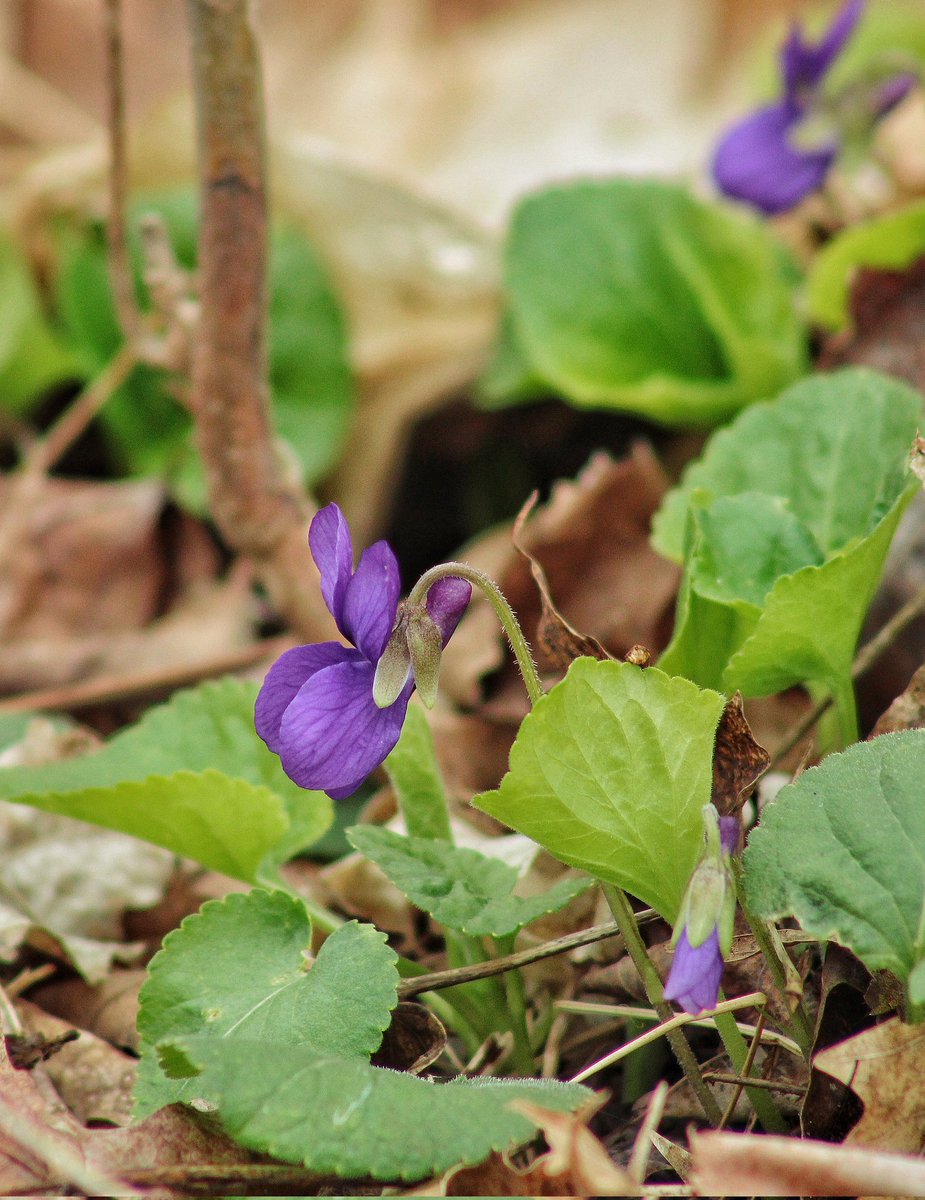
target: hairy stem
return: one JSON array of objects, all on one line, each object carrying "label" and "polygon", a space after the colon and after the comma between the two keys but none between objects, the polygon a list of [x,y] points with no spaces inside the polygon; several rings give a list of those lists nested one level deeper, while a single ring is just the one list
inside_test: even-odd
[{"label": "hairy stem", "polygon": [[410,606],[423,604],[431,586],[440,579],[450,577],[463,579],[480,589],[492,605],[513,652],[532,706],[542,697],[543,691],[538,672],[524,634],[510,605],[495,582],[482,572],[468,564],[451,562],[438,565],[425,572],[410,591],[407,602]]}]

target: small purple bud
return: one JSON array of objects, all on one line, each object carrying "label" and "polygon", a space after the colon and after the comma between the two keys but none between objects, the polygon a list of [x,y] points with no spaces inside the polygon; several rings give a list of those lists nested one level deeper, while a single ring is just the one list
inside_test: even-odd
[{"label": "small purple bud", "polygon": [[676,1002],[688,1013],[693,1014],[716,1007],[723,971],[723,957],[720,949],[718,932],[715,928],[706,941],[695,947],[691,946],[685,929],[680,936],[664,992],[665,999]]}]

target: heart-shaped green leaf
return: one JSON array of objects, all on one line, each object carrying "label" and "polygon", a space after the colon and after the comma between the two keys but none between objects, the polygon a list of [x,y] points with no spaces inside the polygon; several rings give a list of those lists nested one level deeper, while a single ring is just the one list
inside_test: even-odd
[{"label": "heart-shaped green leaf", "polygon": [[176,694],[168,703],[149,710],[139,722],[116,735],[99,752],[43,765],[12,767],[0,771],[0,797],[137,836],[247,882],[274,878],[276,865],[318,839],[330,825],[333,805],[323,793],[301,790],[284,773],[277,759],[257,736],[252,719],[257,684],[227,678]]},{"label": "heart-shaped green leaf", "polygon": [[685,679],[670,677],[656,669],[582,658],[573,663],[564,680],[539,701],[522,724],[511,752],[509,771],[498,790],[476,796],[473,804],[542,844],[559,859],[628,890],[673,922],[702,845],[702,807],[710,801],[714,736],[725,699],[715,691],[703,691]]},{"label": "heart-shaped green leaf", "polygon": [[664,670],[731,692],[760,696],[802,682],[821,682],[850,699],[849,674],[856,641],[899,518],[914,492],[905,464],[921,411],[922,397],[903,384],[870,371],[848,370],[803,380],[772,403],[755,405],[711,439],[701,460],[691,466],[656,516],[653,539],[659,551],[686,562],[673,639],[659,663]]},{"label": "heart-shaped green leaf", "polygon": [[316,1053],[366,1061],[377,1047],[397,999],[396,955],[385,944],[385,935],[368,925],[352,922],[340,928],[326,940],[309,971],[311,925],[303,903],[286,893],[255,891],[208,903],[170,935],[149,966],[149,976],[141,991],[138,1024],[143,1049],[135,1098],[141,1115],[189,1095],[188,1085],[167,1080],[158,1067],[154,1048],[158,1042],[184,1035],[206,1033],[223,1044],[236,1038],[312,1047]]}]

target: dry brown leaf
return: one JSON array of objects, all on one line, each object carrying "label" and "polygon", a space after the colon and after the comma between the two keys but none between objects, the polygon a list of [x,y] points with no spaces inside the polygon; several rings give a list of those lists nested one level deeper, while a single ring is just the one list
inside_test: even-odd
[{"label": "dry brown leaf", "polygon": [[815,1055],[813,1064],[816,1069],[834,1077],[853,1090],[864,1103],[864,1113],[844,1141],[849,1144],[879,1149],[919,1154],[925,1144],[925,1093],[922,1088],[922,1080],[925,1075],[925,1027],[905,1025],[899,1018],[893,1018]]},{"label": "dry brown leaf", "polygon": [[570,625],[556,608],[550,593],[548,581],[543,567],[522,543],[521,538],[524,524],[538,501],[538,493],[534,492],[523,507],[515,520],[511,536],[514,547],[526,559],[540,595],[541,611],[536,630],[536,651],[537,665],[541,671],[563,673],[576,658],[587,656],[602,660],[613,658],[594,637],[581,634]]},{"label": "dry brown leaf", "polygon": [[383,1035],[382,1043],[370,1060],[373,1065],[414,1074],[420,1073],[440,1056],[447,1043],[447,1033],[441,1022],[425,1004],[404,1000],[399,1003],[392,1012],[391,1022]]},{"label": "dry brown leaf", "polygon": [[773,1136],[710,1132],[691,1132],[692,1171],[691,1182],[698,1195],[734,1196],[852,1196],[878,1194],[895,1197],[925,1195],[925,1163],[919,1158],[815,1141]]},{"label": "dry brown leaf", "polygon": [[915,672],[906,688],[879,718],[869,736],[874,737],[887,733],[896,732],[904,730],[925,728],[925,664]]},{"label": "dry brown leaf", "polygon": [[829,370],[847,364],[868,366],[907,381],[921,390],[925,383],[925,257],[904,269],[894,270],[866,267],[860,268],[852,282],[849,304],[853,328],[834,336],[824,345],[817,363],[818,369]]},{"label": "dry brown leaf", "polygon": [[[665,622],[677,592],[679,568],[656,554],[649,544],[649,525],[668,483],[649,446],[638,442],[627,459],[615,462],[603,453],[595,454],[575,480],[556,483],[549,502],[538,510],[523,532],[522,545],[541,563],[565,620],[598,640],[614,657],[621,657],[638,642],[656,651],[665,644]],[[464,707],[476,706],[480,698],[480,679],[501,664],[505,655],[496,619],[487,601],[474,597],[465,617],[444,652],[441,681],[449,694]],[[532,638],[541,614],[541,603],[528,563],[514,550],[507,533],[493,533],[464,549],[462,557],[494,577],[517,614],[528,638]]]},{"label": "dry brown leaf", "polygon": [[45,1063],[44,1069],[63,1100],[81,1123],[123,1126],[130,1123],[137,1060],[119,1050],[108,1042],[86,1031],[74,1031],[70,1023],[54,1017],[28,1001],[20,1000],[15,1005],[27,1033],[48,1037],[62,1036],[69,1031],[75,1033],[76,1040],[64,1046]]},{"label": "dry brown leaf", "polygon": [[755,739],[745,717],[741,695],[737,693],[726,704],[717,729],[714,748],[712,802],[722,816],[736,815],[770,762],[770,755]]},{"label": "dry brown leaf", "polygon": [[525,1101],[519,1101],[513,1105],[541,1130],[550,1148],[549,1152],[535,1161],[531,1172],[534,1176],[554,1182],[568,1195],[587,1196],[618,1195],[638,1191],[638,1185],[629,1174],[614,1162],[599,1139],[588,1129],[588,1121],[606,1103],[607,1095],[602,1093],[572,1113],[553,1112]]},{"label": "dry brown leaf", "polygon": [[136,1023],[139,990],[146,977],[145,970],[116,970],[99,984],[92,986],[79,979],[72,979],[44,985],[30,992],[31,998],[49,1013],[93,1033],[114,1045],[131,1050],[139,1049]]}]

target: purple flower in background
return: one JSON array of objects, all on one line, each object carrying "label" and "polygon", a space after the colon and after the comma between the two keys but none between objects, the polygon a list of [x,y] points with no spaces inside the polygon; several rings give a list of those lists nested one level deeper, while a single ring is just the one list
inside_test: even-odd
[{"label": "purple flower in background", "polygon": [[[309,531],[309,545],[321,576],[322,595],[341,633],[353,644],[349,647],[334,641],[297,647],[285,652],[269,670],[256,701],[255,723],[258,734],[279,757],[286,774],[303,788],[322,790],[336,800],[350,796],[396,745],[415,684],[410,672],[394,702],[381,708],[373,700],[373,683],[378,663],[398,619],[400,586],[398,563],[390,546],[383,540],[365,550],[355,571],[350,529],[338,505],[330,504],[315,515]],[[441,578],[428,590],[425,613],[439,633],[440,647],[445,646],[462,616],[471,595],[471,585],[457,578]]]},{"label": "purple flower in background", "polygon": [[724,952],[728,953],[731,942],[735,905],[734,885],[729,871],[729,859],[737,847],[740,832],[738,818],[717,816],[715,808],[709,804],[704,810],[706,830],[706,849],[688,884],[676,933],[677,943],[671,968],[664,992],[665,999],[676,1002],[688,1013],[693,1014],[716,1007],[724,966]]},{"label": "purple flower in background", "polygon": [[[780,51],[783,98],[750,114],[726,133],[715,151],[712,169],[717,187],[728,196],[745,201],[769,215],[787,211],[820,186],[841,151],[845,135],[858,133],[858,124],[863,125],[868,136],[874,125],[904,98],[917,79],[910,71],[882,80],[859,96],[857,89],[845,93],[846,105],[827,104],[821,93],[826,76],[851,37],[863,13],[866,0],[847,0],[818,44],[807,42],[796,24]],[[812,144],[800,144],[812,127],[811,121],[829,126],[829,132]]]}]

